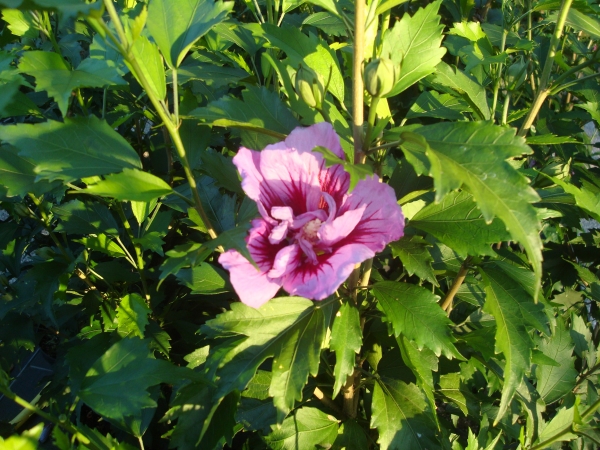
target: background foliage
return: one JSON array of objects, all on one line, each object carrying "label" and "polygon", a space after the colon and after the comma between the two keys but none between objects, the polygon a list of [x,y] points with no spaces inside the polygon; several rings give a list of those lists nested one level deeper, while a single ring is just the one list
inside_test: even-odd
[{"label": "background foliage", "polygon": [[[599,65],[600,7],[595,0],[492,1],[476,0],[376,0],[358,6],[347,0],[174,1],[0,0],[2,23],[0,38],[0,328],[0,393],[41,418],[47,426],[20,419],[0,423],[2,448],[36,448],[41,433],[45,448],[126,449],[130,448],[417,449],[599,448],[600,365],[600,250],[600,181],[596,143],[600,111]],[[225,271],[215,261],[221,251],[232,247],[247,255],[244,238],[257,207],[245,197],[231,159],[240,145],[256,150],[283,139],[293,128],[326,120],[333,123],[348,157],[344,165],[354,181],[374,171],[393,187],[408,220],[405,236],[364,266],[361,278],[320,303],[297,297],[276,297],[257,311],[237,301]],[[380,99],[352,86],[352,63],[363,52],[358,68],[377,57],[388,58],[400,68],[391,88]],[[12,381],[37,347],[53,367],[39,398],[30,401],[12,391]],[[297,70],[308,69],[327,84],[327,95],[315,107],[294,89]],[[368,118],[354,126],[364,101]]]}]

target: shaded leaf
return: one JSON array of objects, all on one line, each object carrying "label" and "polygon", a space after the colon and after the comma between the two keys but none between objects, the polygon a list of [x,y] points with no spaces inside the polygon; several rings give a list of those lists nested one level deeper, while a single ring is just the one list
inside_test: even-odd
[{"label": "shaded leaf", "polygon": [[354,373],[354,368],[356,364],[356,354],[359,352],[362,345],[362,331],[360,325],[360,316],[357,308],[349,302],[344,302],[340,309],[336,314],[331,333],[330,348],[336,353],[336,363],[334,371],[335,381],[333,392],[333,398],[335,398],[345,384],[348,376]]},{"label": "shaded leaf", "polygon": [[137,294],[128,294],[122,298],[117,310],[117,318],[118,330],[128,335],[144,338],[144,331],[149,322],[148,315],[151,311],[142,297]]},{"label": "shaded leaf", "polygon": [[329,416],[318,409],[306,406],[296,410],[294,414],[284,420],[280,427],[276,428],[272,433],[264,438],[272,450],[306,450],[320,448],[329,448],[334,442],[337,436],[338,430],[338,424],[334,417]]},{"label": "shaded leaf", "polygon": [[19,155],[29,159],[36,165],[35,170],[39,177],[52,181],[58,179],[68,182],[81,178],[118,172],[126,168],[141,168],[139,157],[129,143],[105,122],[92,115],[88,117],[65,118],[64,123],[53,121],[36,124],[20,124],[0,127],[0,139],[9,143],[19,149]]},{"label": "shaded leaf", "polygon": [[74,200],[61,205],[57,205],[52,208],[52,212],[62,220],[54,230],[60,232],[65,232],[71,234],[86,234],[103,233],[115,235],[119,235],[119,228],[114,218],[106,206],[96,202],[92,203],[84,203],[78,200]]},{"label": "shaded leaf", "polygon": [[414,235],[409,237],[407,236],[397,241],[390,244],[394,257],[399,257],[409,275],[415,274],[420,278],[429,282],[437,286],[438,284],[431,264],[433,260],[427,248],[432,246],[420,236]]},{"label": "shaded leaf", "polygon": [[203,263],[190,269],[183,269],[178,271],[176,276],[180,283],[190,288],[192,293],[205,295],[221,293],[231,291],[231,288],[227,280],[227,274],[221,269],[207,263]]}]

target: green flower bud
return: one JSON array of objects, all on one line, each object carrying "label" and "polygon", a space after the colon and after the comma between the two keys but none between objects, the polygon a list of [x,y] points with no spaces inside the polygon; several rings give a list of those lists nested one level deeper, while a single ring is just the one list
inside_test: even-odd
[{"label": "green flower bud", "polygon": [[515,63],[508,67],[506,73],[506,86],[507,90],[512,91],[516,90],[522,85],[526,78],[527,74],[527,63],[520,61],[522,62]]},{"label": "green flower bud", "polygon": [[320,110],[325,96],[325,84],[323,78],[319,74],[308,68],[300,66],[296,74],[295,81],[295,88],[298,95],[308,106],[316,108]]},{"label": "green flower bud", "polygon": [[31,215],[29,208],[25,205],[21,203],[15,203],[13,206],[13,211],[18,215],[22,217],[30,217]]},{"label": "green flower bud", "polygon": [[387,58],[378,58],[373,60],[365,67],[364,76],[365,87],[368,93],[374,97],[381,97],[389,93],[394,87],[400,76],[400,67]]}]

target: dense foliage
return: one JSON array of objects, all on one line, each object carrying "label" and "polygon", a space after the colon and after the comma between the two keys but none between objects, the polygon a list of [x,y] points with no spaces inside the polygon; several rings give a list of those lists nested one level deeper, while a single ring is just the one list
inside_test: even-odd
[{"label": "dense foliage", "polygon": [[[203,0],[1,0],[0,69],[0,394],[30,413],[0,423],[1,448],[35,448],[46,423],[45,448],[72,449],[188,448],[285,449],[594,449],[600,447],[600,279],[600,173],[595,143],[600,116],[600,7],[595,0],[369,0],[246,0],[242,2]],[[315,150],[333,171],[339,164],[349,175],[350,191],[375,173],[393,189],[406,219],[404,236],[358,267],[335,293],[321,301],[280,294],[256,309],[241,302],[218,258],[232,249],[251,260],[245,239],[258,211],[232,160],[242,146],[257,151],[286,138],[295,128],[326,121],[333,125],[346,158],[320,144]],[[38,349],[53,368],[30,397],[15,390],[19,369]]]}]

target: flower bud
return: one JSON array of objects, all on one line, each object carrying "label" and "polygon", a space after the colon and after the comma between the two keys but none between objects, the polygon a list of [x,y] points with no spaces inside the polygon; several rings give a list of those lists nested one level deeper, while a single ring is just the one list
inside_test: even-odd
[{"label": "flower bud", "polygon": [[320,110],[325,96],[325,86],[323,78],[319,74],[308,68],[300,66],[296,74],[295,81],[295,88],[298,95],[308,106],[316,108]]},{"label": "flower bud", "polygon": [[373,60],[365,67],[364,74],[365,87],[368,93],[374,97],[382,97],[392,90],[399,78],[400,74],[400,67],[387,58],[378,58]]},{"label": "flower bud", "polygon": [[28,207],[25,205],[21,203],[17,203],[13,204],[13,210],[18,216],[25,217],[30,217],[31,213]]},{"label": "flower bud", "polygon": [[522,85],[526,78],[527,74],[527,63],[520,61],[522,62],[514,63],[510,66],[509,66],[506,72],[506,86],[507,90],[512,91],[516,90]]}]

